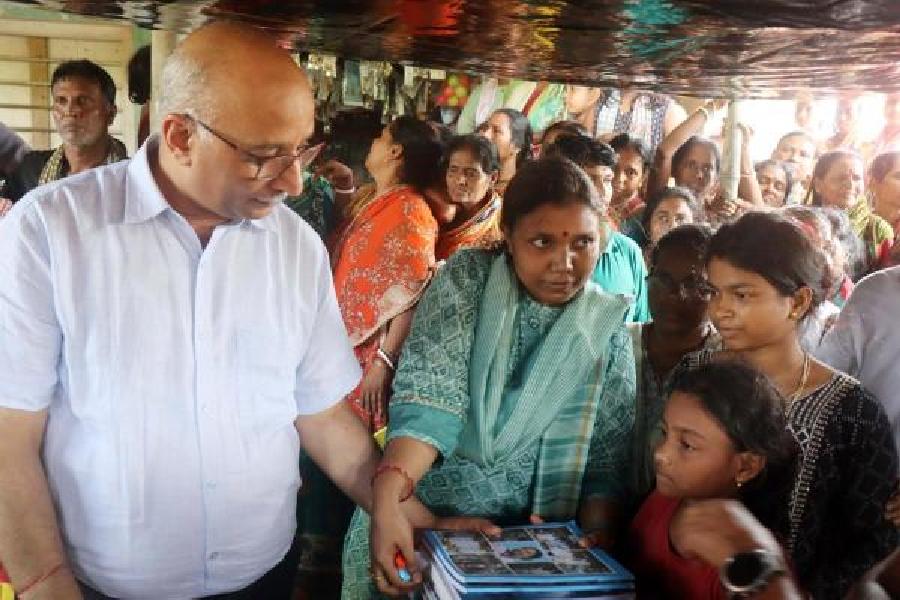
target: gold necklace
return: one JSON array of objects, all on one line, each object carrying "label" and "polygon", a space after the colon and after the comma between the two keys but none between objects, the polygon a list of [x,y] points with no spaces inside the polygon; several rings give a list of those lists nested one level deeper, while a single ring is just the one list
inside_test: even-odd
[{"label": "gold necklace", "polygon": [[802,396],[802,393],[807,384],[809,375],[811,362],[810,355],[808,352],[804,352],[804,358],[801,376],[799,382],[798,386],[792,394],[788,398],[790,403],[792,404]]}]

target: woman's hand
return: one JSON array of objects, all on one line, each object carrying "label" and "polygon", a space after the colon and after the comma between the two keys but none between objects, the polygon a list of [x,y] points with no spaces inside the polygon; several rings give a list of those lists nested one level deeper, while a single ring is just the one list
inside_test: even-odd
[{"label": "woman's hand", "polygon": [[[396,596],[409,593],[421,584],[422,578],[415,558],[413,528],[403,513],[399,502],[377,502],[372,514],[370,537],[370,567],[373,581],[381,593]],[[401,582],[394,560],[398,551],[404,556],[407,570],[411,576],[411,582]]]},{"label": "woman's hand", "polygon": [[360,389],[360,395],[362,406],[373,419],[378,422],[385,422],[387,415],[387,403],[393,374],[385,363],[377,357],[372,360],[361,382]]},{"label": "woman's hand", "polygon": [[354,175],[352,169],[346,165],[333,159],[328,161],[314,172],[317,176],[325,178],[336,190],[351,190],[354,186]]},{"label": "woman's hand", "polygon": [[12,201],[6,198],[0,198],[0,218],[4,217],[11,209],[13,205]]},{"label": "woman's hand", "polygon": [[478,517],[440,517],[435,519],[432,528],[436,529],[456,531],[464,531],[480,533],[492,538],[501,535],[502,529],[489,520]]},{"label": "woman's hand", "polygon": [[715,99],[709,99],[703,104],[704,108],[708,111],[711,116],[715,112],[725,108],[729,105],[730,100],[722,98],[717,98]]}]

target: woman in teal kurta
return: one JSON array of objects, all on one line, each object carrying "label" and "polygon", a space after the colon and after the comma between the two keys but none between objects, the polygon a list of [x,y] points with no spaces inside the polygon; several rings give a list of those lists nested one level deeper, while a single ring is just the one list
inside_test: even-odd
[{"label": "woman in teal kurta", "polygon": [[[603,293],[590,279],[605,240],[600,236],[600,206],[595,190],[579,167],[563,159],[543,159],[520,170],[507,191],[502,224],[507,242],[504,250],[461,250],[441,269],[421,301],[395,378],[384,467],[375,483],[375,520],[382,523],[396,515],[406,474],[417,481],[416,495],[436,516],[484,516],[501,525],[527,522],[531,514],[554,520],[579,517],[584,530],[607,541],[624,491],[634,412],[635,375],[630,340],[623,324],[628,307],[626,300]],[[357,509],[345,542],[343,599],[378,597],[369,568],[369,516]]]}]

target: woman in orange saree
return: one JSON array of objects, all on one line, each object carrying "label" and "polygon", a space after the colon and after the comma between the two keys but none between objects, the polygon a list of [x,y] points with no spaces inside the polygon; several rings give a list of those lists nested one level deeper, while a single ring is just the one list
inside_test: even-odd
[{"label": "woman in orange saree", "polygon": [[456,136],[445,149],[446,185],[449,199],[457,208],[454,220],[440,233],[435,252],[437,260],[446,260],[461,248],[486,248],[495,244],[502,238],[499,226],[501,199],[494,189],[500,168],[497,150],[489,140],[477,135]]},{"label": "woman in orange saree", "polygon": [[435,266],[435,248],[438,226],[421,192],[432,184],[439,171],[441,149],[433,130],[425,123],[411,117],[400,117],[384,128],[380,137],[373,142],[366,160],[366,168],[375,181],[374,191],[366,202],[354,202],[355,209],[339,235],[332,257],[335,288],[339,305],[351,342],[364,373],[360,384],[346,398],[356,413],[374,432],[386,425],[387,405],[393,372],[410,327],[413,308],[430,280]]}]

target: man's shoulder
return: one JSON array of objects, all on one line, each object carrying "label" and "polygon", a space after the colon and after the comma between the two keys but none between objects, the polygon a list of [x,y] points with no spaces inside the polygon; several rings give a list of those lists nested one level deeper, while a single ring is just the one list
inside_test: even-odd
[{"label": "man's shoulder", "polygon": [[70,214],[90,212],[100,209],[106,211],[124,203],[126,177],[128,160],[110,165],[102,166],[36,187],[29,191],[20,201],[28,210],[37,210]]},{"label": "man's shoulder", "polygon": [[42,167],[47,161],[53,153],[53,150],[28,150],[23,156],[20,168],[27,168]]},{"label": "man's shoulder", "polygon": [[865,277],[856,284],[848,302],[857,305],[861,302],[868,304],[872,302],[888,302],[900,309],[900,265],[883,270],[877,271]]}]

